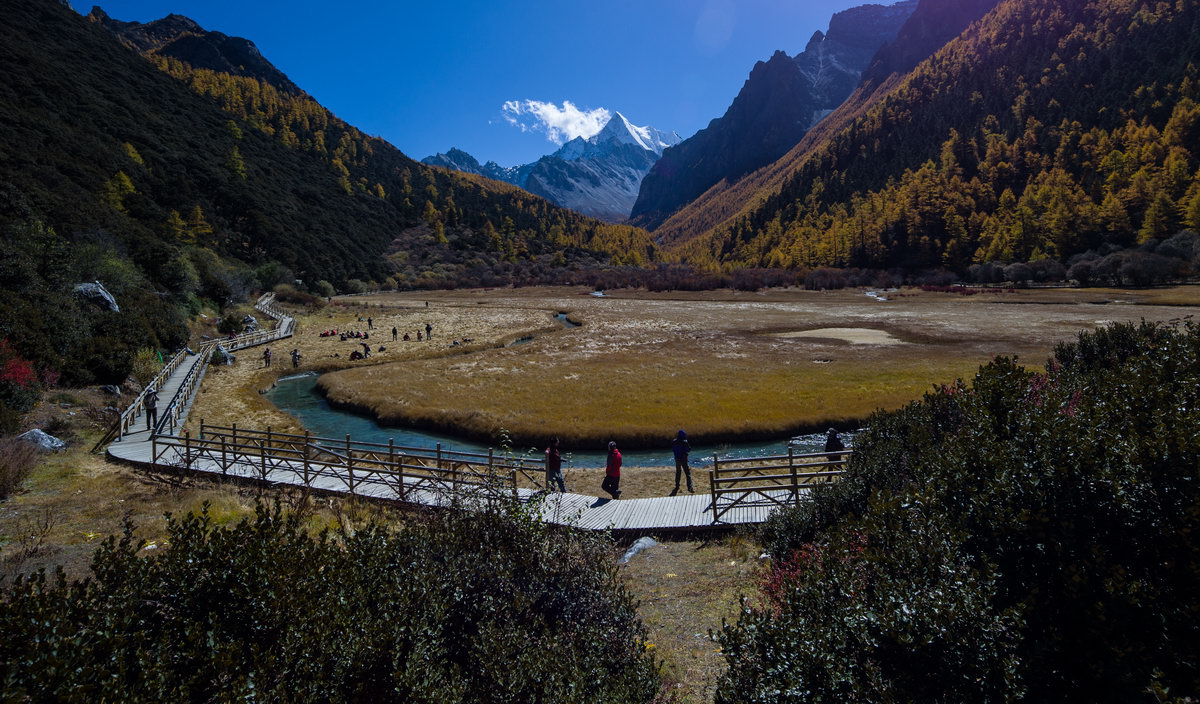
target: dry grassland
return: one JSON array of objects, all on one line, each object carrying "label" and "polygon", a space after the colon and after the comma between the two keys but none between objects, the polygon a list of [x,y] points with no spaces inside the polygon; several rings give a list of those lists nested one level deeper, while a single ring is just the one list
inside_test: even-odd
[{"label": "dry grassland", "polygon": [[[537,444],[554,434],[573,448],[598,448],[615,438],[626,447],[659,446],[681,426],[698,442],[777,437],[860,420],[875,410],[897,408],[935,385],[968,375],[995,355],[1017,355],[1027,364],[1041,364],[1055,344],[1110,321],[1170,320],[1193,312],[1175,305],[1200,303],[1200,291],[1193,287],[1141,292],[1097,290],[1036,290],[972,296],[907,290],[886,303],[871,299],[863,291],[815,292],[792,290],[655,294],[635,290],[600,299],[571,288],[391,294],[354,299],[400,309],[428,298],[437,310],[476,306],[486,314],[567,311],[584,326],[540,336],[530,344],[469,354],[372,366],[325,375],[320,384],[333,402],[372,414],[389,424],[409,424],[492,440],[505,428],[518,444]],[[788,335],[821,330],[812,337]]]}]

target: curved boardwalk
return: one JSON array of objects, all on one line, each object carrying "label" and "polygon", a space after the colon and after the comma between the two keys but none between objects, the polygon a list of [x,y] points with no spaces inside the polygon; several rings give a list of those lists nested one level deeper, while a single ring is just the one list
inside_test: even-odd
[{"label": "curved boardwalk", "polygon": [[841,472],[843,458],[811,455],[720,461],[710,473],[710,493],[651,498],[612,500],[571,493],[547,493],[518,484],[540,486],[544,471],[542,461],[443,451],[439,448],[410,448],[328,439],[234,428],[202,427],[198,438],[175,432],[183,426],[214,348],[242,349],[291,337],[295,320],[273,306],[273,294],[261,297],[255,308],[277,321],[277,327],[224,341],[207,342],[192,354],[185,350],[171,360],[154,383],[160,395],[159,424],[153,432],[147,428],[141,394],[122,415],[112,434],[118,437],[106,448],[108,457],[156,471],[181,471],[267,485],[289,485],[323,493],[426,506],[465,506],[494,497],[514,497],[531,505],[545,522],[581,528],[643,534],[719,529],[762,522],[777,507],[802,500],[812,486],[834,481]]}]

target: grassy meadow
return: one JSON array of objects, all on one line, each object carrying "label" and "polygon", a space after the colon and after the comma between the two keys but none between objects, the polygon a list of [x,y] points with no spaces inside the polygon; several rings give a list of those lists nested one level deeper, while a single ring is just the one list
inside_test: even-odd
[{"label": "grassy meadow", "polygon": [[1166,320],[1187,316],[1200,297],[1196,287],[1144,291],[1050,289],[965,295],[905,289],[880,302],[858,290],[827,292],[788,290],[654,294],[643,291],[624,291],[598,298],[579,288],[481,290],[369,296],[351,300],[401,312],[430,299],[433,312],[461,310],[519,318],[518,311],[535,314],[525,323],[530,330],[559,310],[583,326],[540,335],[528,344],[467,354],[427,354],[396,364],[369,364],[324,375],[320,383],[332,402],[371,414],[389,424],[411,424],[494,441],[503,428],[520,444],[538,444],[557,434],[567,448],[599,448],[612,438],[626,447],[662,446],[682,427],[698,442],[770,438],[859,421],[878,409],[896,409],[935,386],[965,376],[996,355],[1017,355],[1027,364],[1040,364],[1056,344],[1111,321]]}]

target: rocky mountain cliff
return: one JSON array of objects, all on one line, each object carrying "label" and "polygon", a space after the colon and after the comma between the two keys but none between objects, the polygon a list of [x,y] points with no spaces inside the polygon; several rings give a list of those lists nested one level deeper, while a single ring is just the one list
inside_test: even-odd
[{"label": "rocky mountain cliff", "polygon": [[779,50],[767,61],[756,64],[744,86],[723,117],[713,120],[707,128],[667,151],[644,178],[631,214],[635,223],[652,228],[660,224],[675,211],[721,181],[732,181],[779,158],[798,142],[811,127],[835,109],[853,92],[878,49],[893,40],[917,6],[917,0],[904,0],[893,5],[866,5],[835,14],[827,31],[814,34],[804,51],[792,57]]},{"label": "rocky mountain cliff", "polygon": [[468,153],[455,149],[423,159],[423,163],[481,175],[511,183],[562,206],[587,215],[612,222],[621,222],[628,219],[643,179],[665,149],[680,142],[679,134],[635,125],[617,111],[600,132],[589,138],[576,137],[555,152],[529,164],[507,168],[490,161],[482,165]]},{"label": "rocky mountain cliff", "polygon": [[181,60],[194,68],[206,69],[261,80],[288,94],[298,95],[304,92],[261,54],[252,41],[239,37],[231,37],[219,32],[205,30],[193,20],[182,15],[170,14],[163,18],[146,23],[118,21],[112,18],[98,6],[94,6],[87,19],[104,27],[137,52],[145,54],[152,53]]}]

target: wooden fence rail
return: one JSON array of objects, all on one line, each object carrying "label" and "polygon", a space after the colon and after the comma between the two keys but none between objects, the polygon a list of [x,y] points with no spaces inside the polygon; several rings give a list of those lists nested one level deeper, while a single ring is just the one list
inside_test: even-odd
[{"label": "wooden fence rail", "polygon": [[803,493],[815,486],[833,483],[841,477],[853,452],[849,450],[829,453],[795,453],[789,449],[789,455],[752,458],[722,459],[715,455],[710,473],[711,508],[714,524],[721,522],[722,517],[734,509],[764,506],[782,507],[797,504]]}]

